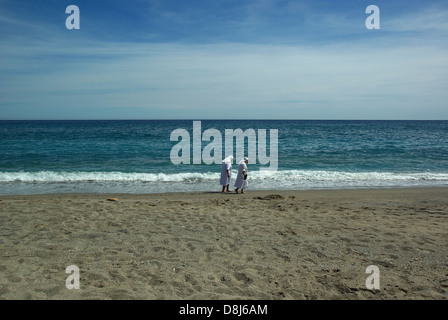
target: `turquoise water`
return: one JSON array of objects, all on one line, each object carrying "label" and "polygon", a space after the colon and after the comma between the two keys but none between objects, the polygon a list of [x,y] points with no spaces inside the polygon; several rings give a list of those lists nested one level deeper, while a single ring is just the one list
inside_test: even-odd
[{"label": "turquoise water", "polygon": [[[221,164],[193,164],[193,120],[124,121],[0,121],[0,194],[16,194],[89,192],[104,193],[141,193],[191,191],[220,191],[219,180]],[[249,163],[249,189],[313,189],[442,186],[448,186],[448,121],[327,121],[263,120],[202,120],[201,133],[209,129],[215,129],[222,134],[222,158],[225,154],[225,129],[254,129],[256,133],[263,128],[267,133],[268,156],[270,143],[269,135],[272,130],[278,130],[278,171],[259,171],[269,166],[258,163]],[[190,133],[191,155],[190,164],[173,164],[169,154],[178,141],[170,141],[170,136],[174,129],[183,129]],[[211,142],[201,141],[202,150]],[[233,173],[235,179],[237,166],[234,162]],[[247,140],[245,144],[246,156],[249,144]]]}]

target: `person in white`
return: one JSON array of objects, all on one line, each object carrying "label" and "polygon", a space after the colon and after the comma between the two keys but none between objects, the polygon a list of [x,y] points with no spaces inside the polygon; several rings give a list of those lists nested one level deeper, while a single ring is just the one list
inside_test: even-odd
[{"label": "person in white", "polygon": [[231,175],[232,170],[233,156],[229,156],[223,160],[222,163],[221,175],[220,179],[220,183],[222,186],[222,192],[230,192],[229,187]]},{"label": "person in white", "polygon": [[241,193],[245,193],[243,189],[247,189],[248,185],[247,178],[247,173],[248,169],[247,168],[248,159],[249,158],[245,157],[239,162],[238,167],[238,172],[236,180],[234,186],[236,187],[235,192],[238,193],[238,190],[241,189]]}]

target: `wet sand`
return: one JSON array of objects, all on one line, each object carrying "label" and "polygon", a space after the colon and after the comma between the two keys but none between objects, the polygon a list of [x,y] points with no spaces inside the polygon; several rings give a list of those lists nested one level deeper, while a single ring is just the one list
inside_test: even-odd
[{"label": "wet sand", "polygon": [[[163,300],[280,299],[291,300],[314,299],[448,299],[448,188],[412,188],[405,189],[302,191],[250,191],[245,194],[197,193],[173,193],[144,195],[122,194],[65,194],[14,196],[0,196],[0,299],[152,299]],[[380,289],[368,289],[366,267],[376,265],[380,272]],[[70,264],[78,267],[80,289],[67,290],[66,279],[71,275],[65,271]],[[107,201],[115,197],[119,201]]]}]

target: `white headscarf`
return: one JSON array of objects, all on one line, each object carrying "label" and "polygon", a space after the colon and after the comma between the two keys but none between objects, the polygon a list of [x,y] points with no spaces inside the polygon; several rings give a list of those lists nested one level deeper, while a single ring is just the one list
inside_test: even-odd
[{"label": "white headscarf", "polygon": [[222,163],[232,163],[234,158],[231,154],[230,156],[229,156],[222,161]]},{"label": "white headscarf", "polygon": [[246,160],[248,160],[247,156],[246,158],[245,156],[239,163],[239,164],[243,164]]}]

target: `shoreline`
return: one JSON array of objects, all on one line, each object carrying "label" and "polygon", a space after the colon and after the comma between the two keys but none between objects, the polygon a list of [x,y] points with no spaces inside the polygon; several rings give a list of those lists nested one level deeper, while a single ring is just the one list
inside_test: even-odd
[{"label": "shoreline", "polygon": [[[17,299],[100,299],[197,300],[274,300],[339,299],[343,300],[448,299],[448,187],[416,187],[404,188],[305,190],[248,190],[246,194],[224,193],[218,191],[141,194],[68,194],[0,195],[0,299],[12,300]],[[80,290],[67,290],[65,267],[77,265],[80,271]],[[366,267],[376,265],[380,271],[380,290],[366,289]],[[110,197],[119,201],[107,201]]]},{"label": "shoreline", "polygon": [[[310,193],[319,192],[367,191],[379,191],[383,190],[387,191],[400,190],[411,190],[444,189],[448,189],[448,185],[431,185],[427,186],[398,186],[360,187],[334,188],[321,188],[299,189],[259,189],[261,190],[248,189],[247,194],[281,193],[312,192]],[[174,195],[197,194],[223,194],[220,190],[220,185],[216,190],[202,191],[184,191],[162,192],[150,192],[146,193],[138,192],[134,193],[130,192],[120,192],[116,193],[110,192],[56,192],[44,193],[22,194],[0,194],[0,198],[16,197],[43,196],[106,196],[110,195],[121,196],[142,196],[165,195]],[[231,187],[229,194],[235,194],[234,187]]]}]

